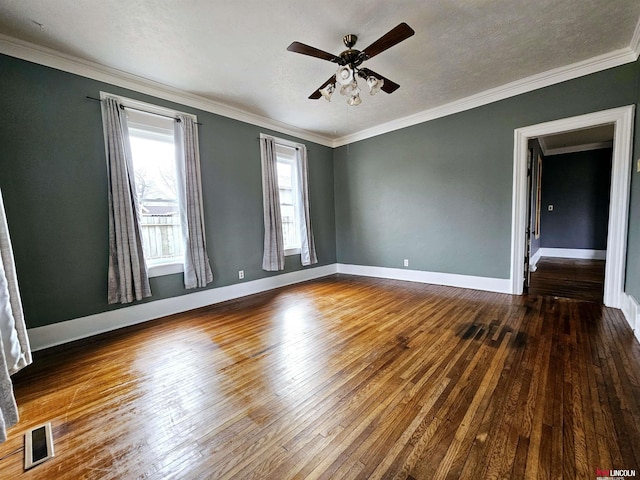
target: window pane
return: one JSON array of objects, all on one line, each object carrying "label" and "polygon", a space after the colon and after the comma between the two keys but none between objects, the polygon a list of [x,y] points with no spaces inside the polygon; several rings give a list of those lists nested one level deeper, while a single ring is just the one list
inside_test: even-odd
[{"label": "window pane", "polygon": [[300,248],[298,217],[297,195],[295,195],[296,181],[296,164],[293,156],[279,155],[277,165],[278,181],[282,221],[282,225],[284,244],[285,250],[295,249]]},{"label": "window pane", "polygon": [[135,179],[138,198],[141,210],[141,226],[145,259],[151,264],[164,263],[181,259],[183,251],[177,188],[175,161],[175,151],[172,137],[167,137],[159,140],[151,139],[147,136],[137,135],[134,128],[130,134],[130,139]]},{"label": "window pane", "polygon": [[289,163],[279,162],[277,163],[278,177],[278,184],[280,188],[292,188],[292,165]]}]

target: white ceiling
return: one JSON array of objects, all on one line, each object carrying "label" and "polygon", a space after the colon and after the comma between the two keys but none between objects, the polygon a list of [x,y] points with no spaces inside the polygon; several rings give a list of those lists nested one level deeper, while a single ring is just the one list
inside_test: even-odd
[{"label": "white ceiling", "polygon": [[[143,78],[330,139],[337,139],[445,105],[531,76],[630,48],[638,35],[640,0],[473,0],[369,1],[249,0],[235,2],[202,0],[2,0],[0,7],[0,34]],[[373,97],[365,93],[361,106],[349,107],[344,98],[336,94],[330,103],[306,98],[336,71],[336,64],[286,51],[286,47],[295,40],[338,55],[343,50],[342,35],[353,32],[359,36],[356,48],[362,49],[403,21],[417,31],[415,35],[363,64],[402,86],[392,95],[381,93]]]}]

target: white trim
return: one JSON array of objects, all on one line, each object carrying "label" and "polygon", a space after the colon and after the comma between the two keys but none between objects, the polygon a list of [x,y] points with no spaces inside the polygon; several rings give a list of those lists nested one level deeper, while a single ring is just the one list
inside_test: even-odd
[{"label": "white trim", "polygon": [[511,270],[511,294],[522,294],[523,289],[525,246],[525,230],[527,218],[527,170],[528,140],[532,138],[613,123],[615,127],[612,166],[612,174],[609,215],[604,296],[604,305],[616,308],[621,308],[624,291],[624,281],[631,163],[633,132],[634,105],[543,123],[514,130],[514,151],[512,207]]},{"label": "white trim", "polygon": [[92,79],[150,95],[180,104],[227,117],[334,148],[379,135],[474,108],[576,78],[636,61],[640,50],[640,18],[630,45],[631,46],[576,63],[544,72],[491,89],[430,109],[349,135],[334,139],[307,131],[291,125],[248,112],[156,82],[93,62],[85,60],[5,35],[0,33],[0,53]]},{"label": "white trim", "polygon": [[230,118],[320,144],[325,146],[332,147],[334,142],[330,138],[307,131],[294,126],[213,101],[204,97],[186,92],[154,81],[69,55],[6,35],[0,33],[0,53],[32,62],[102,82],[132,90],[166,100]]},{"label": "white trim", "polygon": [[624,301],[621,309],[623,313],[626,320],[633,331],[636,337],[640,342],[640,305],[633,296],[626,294],[624,296]]},{"label": "white trim", "polygon": [[532,256],[530,258],[529,264],[531,272],[535,272],[537,269],[537,264],[542,256],[539,248],[537,252]]},{"label": "white trim", "polygon": [[184,272],[184,267],[183,263],[163,263],[165,264],[148,265],[147,272],[149,278],[156,277]]},{"label": "white trim", "polygon": [[348,135],[333,140],[333,147],[341,146],[383,134],[492,103],[563,82],[629,63],[635,62],[639,54],[628,47],[582,61],[544,72],[491,89],[427,110]]},{"label": "white trim", "polygon": [[606,250],[582,249],[552,248],[542,247],[541,246],[535,256],[537,255],[536,264],[540,257],[564,258],[577,259],[587,259],[606,260]]},{"label": "white trim", "polygon": [[582,152],[595,150],[608,148],[612,148],[614,142],[610,141],[606,141],[602,142],[592,143],[586,144],[563,147],[561,147],[550,149],[546,149],[542,146],[542,142],[540,142],[543,152],[544,156],[549,156],[565,154]]},{"label": "white trim", "polygon": [[455,274],[383,267],[355,265],[349,264],[337,264],[338,273],[343,274],[354,275],[399,280],[455,287],[478,290],[501,293],[510,293],[510,279],[502,279]]},{"label": "white trim", "polygon": [[28,330],[32,350],[35,351],[117,329],[174,314],[266,291],[285,286],[330,275],[337,273],[336,263],[325,266],[310,268],[260,279],[207,290],[200,291],[185,295],[144,303],[40,327],[33,328]]},{"label": "white trim", "polygon": [[[175,118],[179,115],[182,115],[190,117],[196,122],[198,122],[197,115],[161,106],[151,103],[141,101],[104,91],[100,91],[100,100],[104,100],[108,98],[115,98],[125,109],[127,108],[157,115]],[[171,133],[173,136],[173,131]]]},{"label": "white trim", "polygon": [[640,55],[640,18],[639,18],[631,41],[629,47],[634,53],[637,60]]}]

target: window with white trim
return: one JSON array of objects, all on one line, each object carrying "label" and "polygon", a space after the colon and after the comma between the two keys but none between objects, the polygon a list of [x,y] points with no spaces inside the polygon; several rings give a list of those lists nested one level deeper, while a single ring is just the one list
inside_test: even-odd
[{"label": "window with white trim", "polygon": [[157,271],[156,267],[183,263],[183,245],[177,179],[174,137],[174,119],[125,108],[128,127],[136,189],[140,211],[142,242],[146,262],[150,271]]},{"label": "window with white trim", "polygon": [[298,177],[298,164],[296,147],[280,143],[276,139],[276,150],[278,181],[280,204],[285,255],[299,254],[301,246],[300,233],[300,217],[301,219]]},{"label": "window with white trim", "polygon": [[178,273],[184,271],[184,248],[183,227],[181,223],[181,201],[175,141],[175,124],[178,115],[188,115],[197,121],[194,115],[124,97],[116,96],[101,91],[101,99],[111,96],[117,98],[126,114],[132,158],[133,171],[140,214],[143,251],[148,270],[149,277]]}]

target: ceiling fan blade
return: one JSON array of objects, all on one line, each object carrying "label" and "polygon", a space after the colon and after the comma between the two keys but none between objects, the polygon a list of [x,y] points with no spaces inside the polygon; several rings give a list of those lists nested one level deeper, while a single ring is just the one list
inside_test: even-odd
[{"label": "ceiling fan blade", "polygon": [[415,31],[404,22],[394,28],[363,50],[361,54],[366,59],[371,58],[399,43],[405,40],[415,34]]},{"label": "ceiling fan blade", "polygon": [[325,82],[315,91],[307,98],[312,99],[318,99],[322,97],[322,95],[319,90],[321,90],[331,83],[335,83],[336,75],[335,77],[335,74],[331,77]]},{"label": "ceiling fan blade", "polygon": [[400,85],[367,68],[361,68],[359,73],[361,77],[365,78],[369,76],[375,77],[384,81],[383,85],[381,88],[381,90],[389,94],[392,93],[400,87]]},{"label": "ceiling fan blade", "polygon": [[337,63],[340,61],[340,58],[332,54],[307,45],[303,44],[299,42],[292,42],[287,48],[287,50],[292,52],[310,56]]}]

